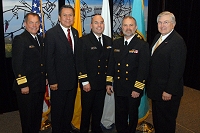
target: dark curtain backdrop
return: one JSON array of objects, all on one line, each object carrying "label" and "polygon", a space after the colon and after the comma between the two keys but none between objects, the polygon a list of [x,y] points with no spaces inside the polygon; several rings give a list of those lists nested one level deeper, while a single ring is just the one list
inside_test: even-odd
[{"label": "dark curtain backdrop", "polygon": [[199,26],[200,20],[197,16],[200,16],[200,9],[199,11],[200,5],[200,1],[198,0],[149,0],[148,20],[148,24],[147,39],[150,44],[152,43],[154,36],[158,33],[156,19],[158,14],[163,11],[166,10],[171,11],[169,12],[175,13],[174,14],[176,18],[176,23],[175,30],[179,32],[179,33],[184,39],[186,43],[187,47],[187,57],[185,70],[184,77],[184,85],[195,89],[200,90],[200,45],[198,41],[199,41],[200,35],[200,24]]},{"label": "dark curtain backdrop", "polygon": [[[200,28],[198,16],[200,16],[200,11],[197,9],[200,8],[200,0],[190,0],[192,1],[186,0],[149,0],[148,13],[148,24],[147,39],[150,44],[157,33],[158,33],[157,28],[156,18],[159,13],[164,10],[168,10],[174,13],[177,19],[177,23],[175,28],[183,37],[186,42],[188,50],[186,68],[184,76],[185,85],[196,89],[200,90],[200,70],[199,72],[200,64],[200,46],[197,41],[200,36]],[[5,58],[5,52],[3,24],[3,17],[2,2],[0,2],[0,30],[0,36],[1,36],[0,40],[1,44],[0,45],[0,78],[0,113],[2,113],[17,110],[17,105],[15,93],[12,89],[12,85],[14,78],[12,70],[11,58]],[[59,7],[65,4],[65,0],[59,0]],[[113,0],[108,0],[111,8],[111,17],[112,15],[112,6]]]},{"label": "dark curtain backdrop", "polygon": [[11,62],[11,58],[5,58],[5,48],[3,24],[3,17],[2,2],[0,2],[0,36],[1,36],[0,41],[1,42],[0,45],[0,80],[0,113],[12,111],[18,109],[17,104],[15,92],[12,90],[12,86],[14,77],[13,75]]}]

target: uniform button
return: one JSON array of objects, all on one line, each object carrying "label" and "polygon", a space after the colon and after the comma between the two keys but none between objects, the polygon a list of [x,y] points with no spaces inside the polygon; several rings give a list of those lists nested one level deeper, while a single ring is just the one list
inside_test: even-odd
[{"label": "uniform button", "polygon": [[43,64],[40,65],[43,66]]},{"label": "uniform button", "polygon": [[118,66],[120,66],[120,63],[118,63]]},{"label": "uniform button", "polygon": [[43,72],[40,73],[43,74]]},{"label": "uniform button", "polygon": [[117,77],[117,79],[120,79],[120,77]]},{"label": "uniform button", "polygon": [[101,61],[99,60],[98,60],[99,62]]},{"label": "uniform button", "polygon": [[21,74],[18,74],[18,77],[21,77]]},{"label": "uniform button", "polygon": [[126,74],[128,74],[128,71],[126,71]]},{"label": "uniform button", "polygon": [[117,72],[120,72],[120,70],[117,70]]},{"label": "uniform button", "polygon": [[128,80],[128,78],[125,79]]},{"label": "uniform button", "polygon": [[106,66],[105,66],[106,68],[108,67]]},{"label": "uniform button", "polygon": [[107,74],[106,71],[105,74]]},{"label": "uniform button", "polygon": [[100,68],[100,66],[97,67]]},{"label": "uniform button", "polygon": [[108,61],[107,58],[106,61]]},{"label": "uniform button", "polygon": [[127,68],[129,65],[130,64],[126,64]]},{"label": "uniform button", "polygon": [[97,73],[100,74],[100,72]]}]

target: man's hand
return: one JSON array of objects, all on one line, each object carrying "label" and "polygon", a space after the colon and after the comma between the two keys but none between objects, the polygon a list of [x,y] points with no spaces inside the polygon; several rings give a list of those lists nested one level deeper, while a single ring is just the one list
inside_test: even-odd
[{"label": "man's hand", "polygon": [[172,96],[173,95],[166,92],[163,92],[162,97],[162,98],[164,101],[168,101],[171,100]]},{"label": "man's hand", "polygon": [[83,86],[83,90],[86,92],[89,92],[91,89],[90,83],[87,84]]},{"label": "man's hand", "polygon": [[21,88],[21,93],[24,94],[29,94],[29,87],[23,87],[25,88]]},{"label": "man's hand", "polygon": [[110,96],[113,92],[113,87],[111,85],[107,85],[106,88],[108,96],[109,94]]},{"label": "man's hand", "polygon": [[132,96],[134,98],[138,98],[140,95],[141,94],[135,91],[132,91],[131,97]]},{"label": "man's hand", "polygon": [[57,90],[58,88],[58,84],[52,84],[54,85],[50,85],[50,89],[53,90]]}]

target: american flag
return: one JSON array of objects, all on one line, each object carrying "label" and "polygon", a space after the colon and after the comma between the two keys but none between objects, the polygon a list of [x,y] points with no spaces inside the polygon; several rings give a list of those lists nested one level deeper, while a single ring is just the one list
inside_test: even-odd
[{"label": "american flag", "polygon": [[[41,24],[40,26],[39,35],[42,36],[43,34],[43,30],[42,25],[45,23],[42,23],[42,14],[40,8],[40,0],[32,0],[32,12],[36,13],[40,16],[40,20]],[[44,31],[45,33],[45,30]]]}]

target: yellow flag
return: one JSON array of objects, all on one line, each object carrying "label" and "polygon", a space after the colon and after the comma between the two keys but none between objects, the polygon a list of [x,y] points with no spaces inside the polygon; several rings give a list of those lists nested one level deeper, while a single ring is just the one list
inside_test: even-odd
[{"label": "yellow flag", "polygon": [[[80,129],[81,115],[82,108],[81,107],[81,93],[80,86],[78,85],[76,98],[75,101],[74,112],[72,122],[72,124],[75,128]],[[75,0],[75,7],[74,5],[75,11],[75,18],[73,26],[78,32],[79,33],[79,37],[83,36],[82,35],[82,26],[81,19],[80,4],[80,0]]]},{"label": "yellow flag", "polygon": [[82,108],[81,107],[81,93],[80,86],[78,85],[76,97],[75,101],[74,112],[72,122],[71,122],[74,127],[74,128],[79,129],[80,129],[81,115]]},{"label": "yellow flag", "polygon": [[79,37],[83,36],[82,35],[82,26],[81,19],[80,4],[80,0],[75,0],[75,7],[74,5],[75,11],[75,18],[73,26],[78,32],[79,33]]}]

